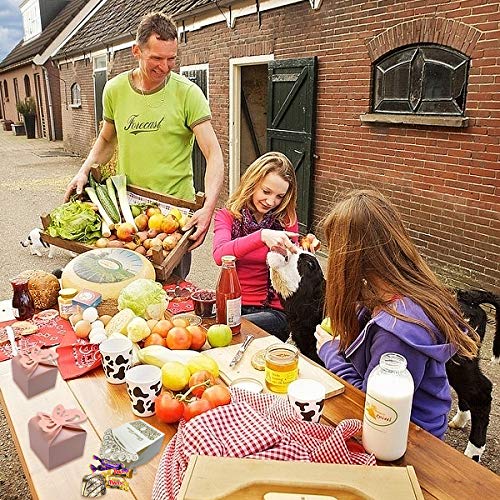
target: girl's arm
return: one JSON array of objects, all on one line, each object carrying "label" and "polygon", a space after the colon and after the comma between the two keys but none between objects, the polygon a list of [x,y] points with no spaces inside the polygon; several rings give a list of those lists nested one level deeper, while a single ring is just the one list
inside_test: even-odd
[{"label": "girl's arm", "polygon": [[255,232],[255,233],[231,240],[231,231],[233,220],[232,214],[226,209],[222,209],[217,212],[215,216],[214,227],[213,252],[213,257],[217,265],[222,265],[222,256],[227,255],[234,255],[237,259],[242,257],[248,253],[265,245],[261,239],[261,230]]}]

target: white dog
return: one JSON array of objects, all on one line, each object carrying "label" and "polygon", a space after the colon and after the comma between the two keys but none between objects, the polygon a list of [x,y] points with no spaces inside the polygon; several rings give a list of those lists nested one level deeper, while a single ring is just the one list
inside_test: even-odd
[{"label": "white dog", "polygon": [[48,257],[53,258],[55,250],[54,251],[54,246],[50,245],[41,239],[40,235],[41,229],[37,228],[33,228],[30,232],[25,240],[20,242],[23,247],[29,247],[31,255],[36,255],[42,257],[44,252],[48,249]]}]

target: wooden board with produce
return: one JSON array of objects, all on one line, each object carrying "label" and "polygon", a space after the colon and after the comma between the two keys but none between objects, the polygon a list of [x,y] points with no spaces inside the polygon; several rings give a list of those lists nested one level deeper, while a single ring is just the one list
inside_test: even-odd
[{"label": "wooden board with produce", "polygon": [[155,269],[156,277],[159,281],[166,281],[179,263],[191,244],[189,237],[194,232],[194,228],[184,232],[181,229],[194,212],[203,206],[204,193],[197,193],[194,201],[184,200],[131,185],[126,186],[126,176],[114,175],[103,181],[97,169],[92,169],[88,185],[85,189],[86,200],[75,199],[56,208],[49,214],[41,216],[43,228],[42,240],[48,244],[57,246],[76,253],[81,253],[97,248],[126,248],[142,254],[151,261]]}]

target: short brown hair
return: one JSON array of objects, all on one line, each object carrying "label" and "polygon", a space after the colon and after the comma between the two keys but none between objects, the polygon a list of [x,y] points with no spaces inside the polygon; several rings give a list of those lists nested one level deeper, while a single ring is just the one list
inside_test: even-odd
[{"label": "short brown hair", "polygon": [[160,40],[168,41],[177,39],[177,29],[176,25],[170,16],[168,16],[160,12],[153,12],[143,16],[143,17],[138,27],[136,37],[136,43],[140,46],[146,45],[151,35],[156,34]]}]

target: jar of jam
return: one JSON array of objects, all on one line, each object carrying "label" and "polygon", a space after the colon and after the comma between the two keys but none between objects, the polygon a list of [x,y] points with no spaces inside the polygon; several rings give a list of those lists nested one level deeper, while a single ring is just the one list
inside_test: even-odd
[{"label": "jar of jam", "polygon": [[265,358],[265,382],[268,389],[273,392],[280,393],[286,393],[289,384],[298,378],[298,366],[299,352],[297,348],[290,344],[277,343],[271,345],[266,349]]},{"label": "jar of jam", "polygon": [[73,314],[77,312],[77,306],[73,305],[72,299],[77,295],[78,291],[73,288],[64,288],[59,291],[58,303],[59,307],[59,311],[60,317],[64,319],[68,319]]},{"label": "jar of jam", "polygon": [[28,287],[28,279],[16,277],[10,280],[10,282],[13,288],[13,293],[12,304],[13,314],[16,319],[20,321],[30,319],[33,315],[35,311],[34,302]]}]

